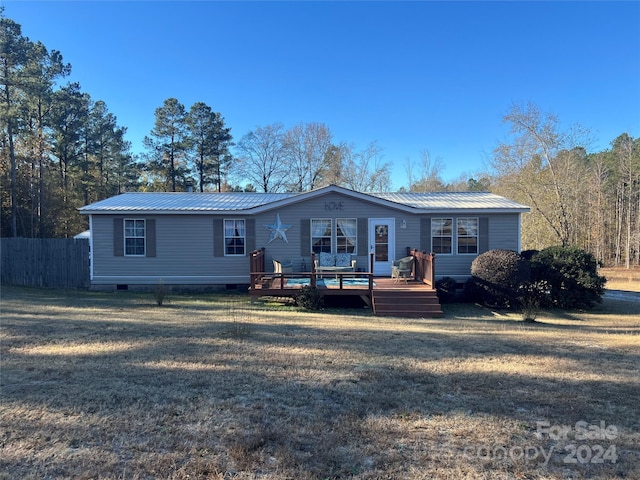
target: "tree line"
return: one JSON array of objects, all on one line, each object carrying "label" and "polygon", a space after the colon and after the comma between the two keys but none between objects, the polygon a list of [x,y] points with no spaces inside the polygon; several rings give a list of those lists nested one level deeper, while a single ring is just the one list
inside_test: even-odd
[{"label": "tree line", "polygon": [[1,227],[3,236],[46,237],[64,237],[71,236],[86,228],[86,220],[77,215],[77,208],[84,204],[138,187],[139,173],[128,142],[124,139],[126,128],[118,125],[117,120],[103,101],[95,101],[76,83],[70,82],[58,88],[58,83],[71,74],[71,67],[57,50],[49,50],[40,42],[33,42],[22,34],[20,25],[5,17],[0,9],[0,82],[1,96],[0,121],[3,129],[0,137],[1,165],[0,173],[2,210]]},{"label": "tree line", "polygon": [[575,246],[592,253],[598,261],[608,265],[640,265],[640,140],[624,133],[613,140],[609,149],[594,153],[586,153],[592,141],[590,131],[578,125],[562,130],[558,118],[550,113],[543,112],[534,104],[520,105],[514,104],[502,120],[510,127],[511,137],[496,147],[491,162],[491,190],[530,206],[531,214],[523,215],[522,228],[523,248],[539,250],[554,245]]},{"label": "tree line", "polygon": [[119,124],[103,100],[95,100],[76,82],[63,83],[71,73],[71,65],[64,62],[62,54],[24,36],[20,25],[5,16],[0,6],[0,122],[3,128],[0,134],[1,230],[3,236],[46,237],[69,237],[85,229],[87,220],[76,213],[78,207],[127,191],[183,191],[193,188],[202,192],[237,190],[274,192],[281,191],[306,191],[332,182],[363,191],[384,190],[390,187],[390,163],[382,163],[381,150],[373,143],[360,152],[352,145],[334,142],[330,129],[323,123],[301,123],[288,129],[279,123],[257,127],[242,137],[236,144],[223,116],[203,102],[196,102],[188,109],[176,98],[168,98],[156,109],[154,126],[143,140],[144,151],[134,154],[130,142],[124,139],[128,128]]},{"label": "tree line", "polygon": [[[278,122],[254,128],[235,141],[224,117],[202,101],[187,107],[176,98],[168,98],[155,111],[155,124],[143,141],[144,151],[135,154],[125,136],[127,128],[120,125],[103,100],[95,100],[75,82],[62,83],[71,73],[71,66],[63,61],[62,54],[22,35],[21,26],[5,16],[0,8],[0,186],[0,227],[2,236],[45,237],[70,237],[87,228],[86,219],[77,214],[78,207],[127,191],[218,191],[303,192],[333,183],[361,192],[384,191],[391,188],[391,163],[383,161],[383,149],[374,142],[361,149],[350,143],[336,141],[329,127],[320,122],[300,123],[288,128]],[[578,126],[562,131],[557,118],[531,105],[513,105],[503,120],[511,129],[511,136],[495,148],[487,171],[446,182],[442,179],[444,162],[424,149],[417,164],[407,161],[405,165],[407,186],[400,190],[421,191],[492,191],[530,206],[532,212],[523,216],[522,235],[524,249],[540,249],[552,245],[574,245],[591,252],[603,263],[628,266],[640,264],[640,140],[623,133],[611,142],[610,149],[590,154],[589,131]]]}]

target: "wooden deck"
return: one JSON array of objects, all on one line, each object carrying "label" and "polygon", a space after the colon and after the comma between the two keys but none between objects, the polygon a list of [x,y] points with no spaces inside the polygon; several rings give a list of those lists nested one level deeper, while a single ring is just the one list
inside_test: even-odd
[{"label": "wooden deck", "polygon": [[406,317],[439,317],[443,315],[434,285],[434,255],[407,248],[407,253],[415,258],[412,278],[407,281],[394,279],[387,277],[375,277],[373,271],[373,258],[370,259],[370,267],[368,272],[338,272],[332,273],[311,271],[311,272],[275,273],[265,272],[264,248],[251,253],[251,281],[249,292],[252,299],[265,296],[276,297],[295,297],[305,285],[316,287],[322,296],[359,296],[372,310],[375,315]]},{"label": "wooden deck", "polygon": [[[330,281],[326,283],[319,281],[317,287],[322,296],[360,296],[365,303],[371,307],[374,314],[381,316],[416,317],[428,318],[439,317],[443,315],[437,296],[436,290],[422,282],[414,280],[395,282],[395,280],[387,277],[372,277],[373,286],[370,290],[366,279],[357,280],[366,282],[364,285],[352,285],[348,276],[344,274],[342,284],[332,276],[324,275]],[[284,277],[264,278],[262,283],[249,290],[249,294],[254,298],[266,296],[277,297],[296,297],[303,285],[310,285],[310,282],[303,281],[303,274],[288,274]]]}]

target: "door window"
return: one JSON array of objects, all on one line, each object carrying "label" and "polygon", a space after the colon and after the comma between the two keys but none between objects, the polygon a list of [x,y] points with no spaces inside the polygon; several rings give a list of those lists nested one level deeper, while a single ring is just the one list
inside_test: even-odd
[{"label": "door window", "polygon": [[374,248],[375,260],[378,262],[385,262],[389,260],[389,226],[386,224],[377,224],[374,228]]}]

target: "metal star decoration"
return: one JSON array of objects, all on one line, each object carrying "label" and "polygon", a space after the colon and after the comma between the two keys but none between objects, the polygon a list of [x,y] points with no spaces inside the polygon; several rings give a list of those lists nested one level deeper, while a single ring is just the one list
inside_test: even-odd
[{"label": "metal star decoration", "polygon": [[269,239],[268,243],[270,243],[276,239],[281,237],[287,244],[288,242],[286,235],[286,231],[293,226],[290,224],[282,224],[279,214],[276,214],[276,218],[274,224],[265,225],[265,227],[271,231],[270,239]]}]

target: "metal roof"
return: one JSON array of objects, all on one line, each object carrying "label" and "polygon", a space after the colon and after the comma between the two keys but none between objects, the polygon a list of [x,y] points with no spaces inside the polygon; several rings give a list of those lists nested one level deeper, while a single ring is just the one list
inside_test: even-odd
[{"label": "metal roof", "polygon": [[396,193],[372,193],[373,196],[404,205],[423,210],[470,209],[526,209],[528,212],[528,208],[516,202],[500,196],[487,192],[436,192],[428,193],[406,192],[398,192]]},{"label": "metal roof", "polygon": [[222,192],[224,193],[211,192],[197,193],[132,192],[114,196],[81,208],[80,213],[107,213],[147,211],[152,212],[205,212],[246,210],[288,198],[297,194],[285,193]]},{"label": "metal roof", "polygon": [[529,212],[528,207],[503,197],[488,192],[448,192],[426,193],[407,192],[389,193],[362,193],[331,185],[311,192],[297,193],[252,193],[248,192],[212,193],[185,193],[139,192],[124,193],[80,208],[80,214],[146,213],[169,214],[174,213],[247,212],[252,210],[256,213],[268,209],[287,205],[316,197],[323,194],[335,192],[371,201],[416,213],[442,213],[450,210],[476,212]]}]

